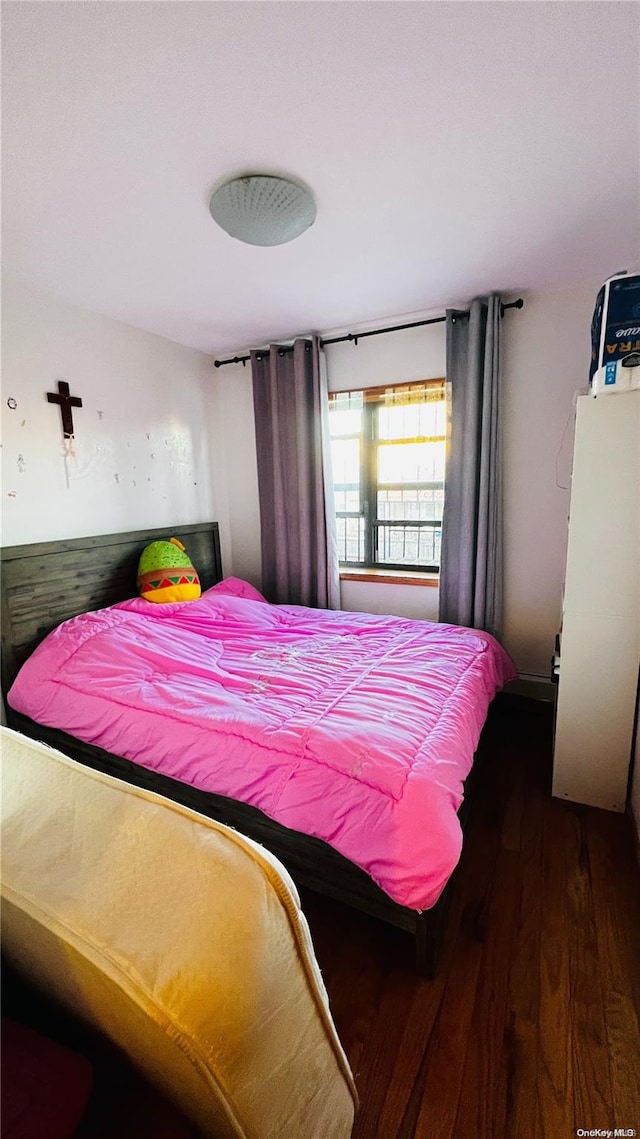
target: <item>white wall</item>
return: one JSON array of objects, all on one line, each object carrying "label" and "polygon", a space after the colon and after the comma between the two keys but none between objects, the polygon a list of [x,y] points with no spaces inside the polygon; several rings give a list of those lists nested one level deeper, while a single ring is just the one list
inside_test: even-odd
[{"label": "white wall", "polygon": [[[409,382],[422,379],[444,377],[446,368],[445,325],[440,323],[358,340],[357,346],[351,342],[329,345],[325,348],[329,389],[333,391],[354,389],[378,385]],[[407,321],[440,316],[441,312],[408,317]],[[394,321],[378,321],[378,327],[384,327]],[[328,338],[341,333],[323,333]]]},{"label": "white wall", "polygon": [[[2,339],[2,542],[9,545],[207,520],[221,512],[223,527],[226,519],[225,494],[213,494],[209,425],[215,398],[211,380],[212,360],[202,353],[176,345],[163,338],[64,303],[29,287],[14,284],[3,286]],[[71,454],[65,456],[60,409],[46,401],[46,393],[57,391],[57,380],[65,380],[84,406],[73,410],[75,437]],[[7,406],[8,399],[17,402],[14,411]]]},{"label": "white wall", "polygon": [[[588,384],[591,317],[600,281],[574,290],[525,294],[525,309],[507,313],[503,326],[503,405],[505,552],[505,644],[522,673],[548,677],[555,634],[559,629],[566,546],[573,431],[573,393]],[[225,448],[227,459],[233,572],[260,585],[260,535],[250,369],[230,364],[216,372],[219,418],[216,447]],[[445,371],[445,333],[443,323],[415,329],[326,348],[329,387],[336,390],[441,376]],[[348,609],[371,609],[433,619],[437,616],[438,593],[437,589],[351,582],[343,583],[341,604]]]},{"label": "white wall", "polygon": [[600,281],[591,288],[525,294],[525,309],[507,314],[504,321],[503,402],[505,565],[505,608],[504,641],[521,671],[548,676],[555,635],[560,626],[567,537],[574,422],[574,394],[587,386],[590,355],[590,323]]},{"label": "white wall", "polygon": [[385,582],[360,582],[347,580],[341,582],[341,605],[344,610],[369,612],[383,614],[395,614],[411,618],[438,621],[438,587],[430,586],[425,587],[398,585]]},{"label": "white wall", "polygon": [[215,408],[212,424],[212,450],[226,470],[226,496],[229,524],[229,539],[227,543],[225,564],[228,573],[249,581],[260,589],[261,574],[260,524],[253,403],[250,365],[229,365],[217,370],[213,381],[215,392]]}]

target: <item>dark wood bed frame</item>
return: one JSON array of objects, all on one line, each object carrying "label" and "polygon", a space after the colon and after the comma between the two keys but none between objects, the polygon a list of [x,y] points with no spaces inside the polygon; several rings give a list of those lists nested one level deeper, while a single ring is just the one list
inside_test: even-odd
[{"label": "dark wood bed frame", "polygon": [[[376,885],[368,875],[321,840],[293,831],[275,822],[254,807],[185,784],[80,741],[62,731],[42,726],[10,709],[5,697],[21,665],[47,634],[60,623],[83,612],[95,610],[134,596],[138,559],[143,548],[151,541],[176,536],[184,543],[206,589],[222,578],[218,523],[208,523],[3,548],[1,552],[2,686],[8,726],[30,737],[42,740],[77,760],[133,784],[150,789],[244,833],[263,844],[279,858],[297,883],[354,907],[415,935],[417,972],[425,976],[434,976],[443,934],[450,893],[450,882],[435,907],[420,913],[397,904]],[[465,800],[459,814],[463,826],[470,804],[468,779]]]}]

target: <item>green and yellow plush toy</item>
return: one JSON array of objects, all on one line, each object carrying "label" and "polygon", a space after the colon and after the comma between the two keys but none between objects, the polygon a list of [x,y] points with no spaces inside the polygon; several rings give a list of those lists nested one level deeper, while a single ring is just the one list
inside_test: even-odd
[{"label": "green and yellow plush toy", "polygon": [[142,553],[138,567],[137,586],[139,594],[148,601],[162,603],[193,600],[201,596],[201,587],[198,575],[182,543],[176,537],[166,541],[156,541],[147,546]]}]

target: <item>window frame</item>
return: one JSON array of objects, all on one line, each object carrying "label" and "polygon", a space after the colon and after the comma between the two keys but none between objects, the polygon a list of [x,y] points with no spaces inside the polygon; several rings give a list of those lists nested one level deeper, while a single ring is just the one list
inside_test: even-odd
[{"label": "window frame", "polygon": [[[403,519],[381,519],[377,517],[378,491],[383,490],[396,490],[411,489],[412,484],[417,489],[445,490],[445,480],[411,484],[378,484],[377,470],[379,447],[394,440],[379,440],[376,430],[377,420],[376,411],[384,405],[384,393],[429,389],[438,390],[445,401],[446,381],[443,377],[397,384],[386,384],[363,389],[347,389],[329,393],[330,405],[333,397],[358,393],[362,393],[362,431],[351,435],[335,436],[336,439],[358,439],[360,443],[360,511],[335,511],[336,518],[364,518],[364,561],[339,561],[340,570],[373,570],[381,572],[440,574],[440,565],[413,562],[401,563],[376,560],[379,550],[378,536],[381,530],[393,526],[431,529],[442,528],[442,518],[429,520]],[[354,489],[352,485],[334,483],[334,491]],[[428,438],[432,441],[446,441],[446,434]],[[376,506],[375,516],[371,518],[371,502]]]}]

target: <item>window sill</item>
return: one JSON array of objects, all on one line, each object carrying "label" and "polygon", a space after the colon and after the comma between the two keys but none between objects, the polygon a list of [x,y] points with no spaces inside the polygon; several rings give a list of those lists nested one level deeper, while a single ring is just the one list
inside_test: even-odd
[{"label": "window sill", "polygon": [[439,587],[439,574],[420,571],[359,568],[345,568],[340,570],[340,581],[350,581],[373,582],[401,585],[408,585],[432,587]]}]

